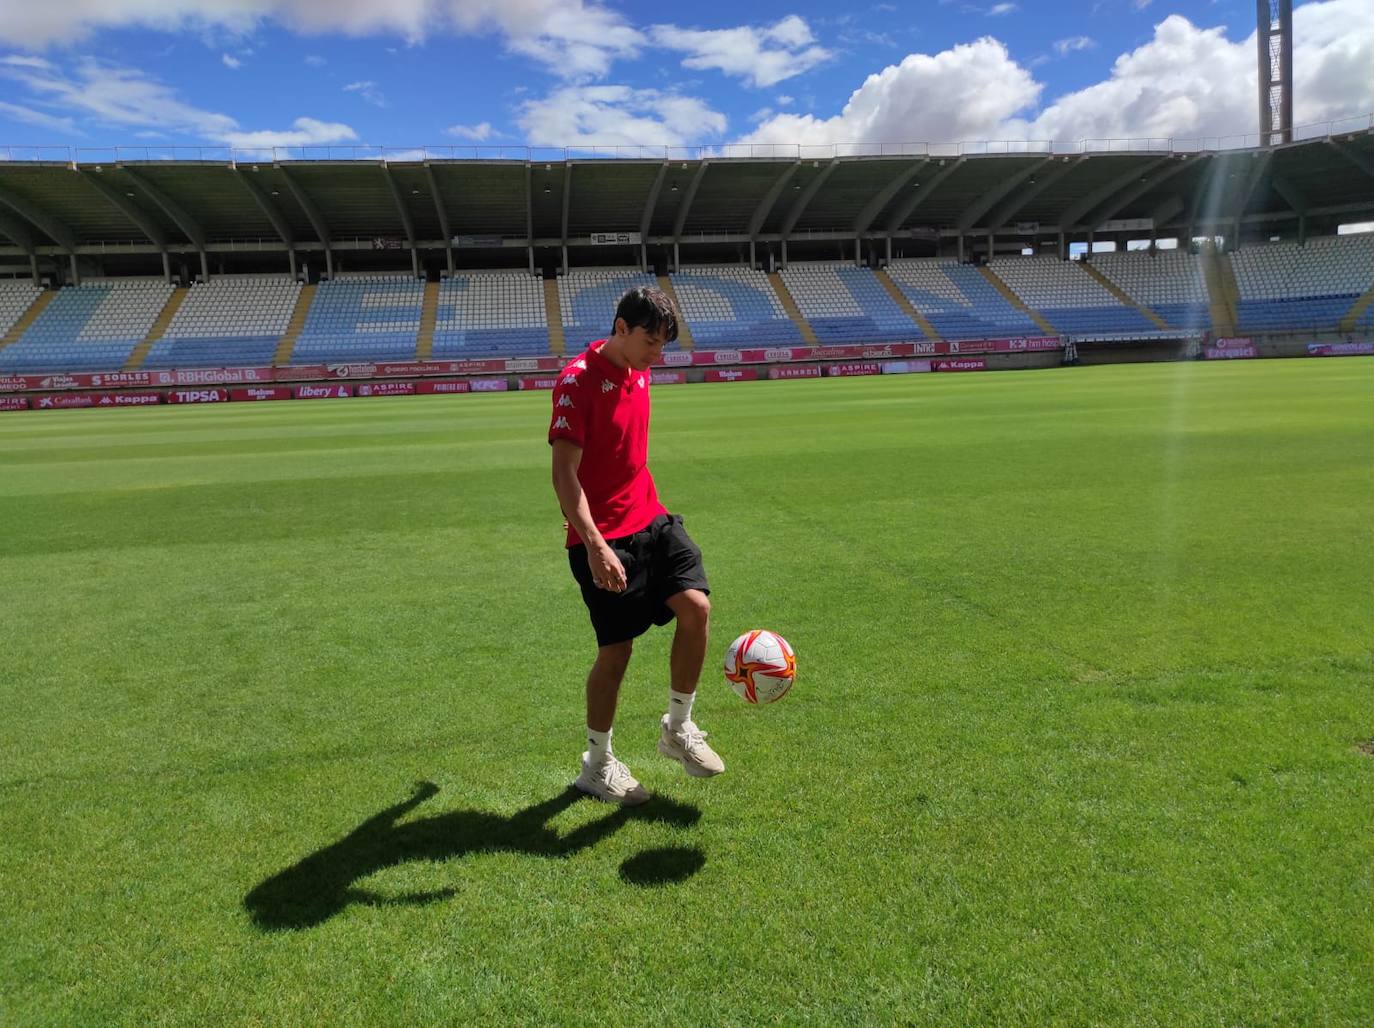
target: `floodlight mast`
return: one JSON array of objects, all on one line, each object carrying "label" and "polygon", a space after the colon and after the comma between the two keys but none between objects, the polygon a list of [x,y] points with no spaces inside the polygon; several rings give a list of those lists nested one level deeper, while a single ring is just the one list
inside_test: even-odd
[{"label": "floodlight mast", "polygon": [[1292,72],[1293,65],[1292,14],[1292,0],[1257,0],[1257,46],[1261,145],[1268,146],[1292,142],[1293,111]]}]

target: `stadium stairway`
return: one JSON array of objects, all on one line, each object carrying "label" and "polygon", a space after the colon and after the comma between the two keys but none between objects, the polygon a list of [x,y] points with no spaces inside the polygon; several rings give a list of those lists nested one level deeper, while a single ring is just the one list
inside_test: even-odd
[{"label": "stadium stairway", "polygon": [[998,276],[988,266],[984,265],[977,268],[981,275],[1015,308],[1021,311],[1034,321],[1039,328],[1047,335],[1059,335],[1058,330],[1046,320],[1042,314],[1026,305],[1016,293]]},{"label": "stadium stairway", "polygon": [[567,356],[566,338],[563,324],[563,319],[557,279],[544,279],[544,286],[546,317],[551,353],[561,356]]},{"label": "stadium stairway", "polygon": [[129,371],[136,370],[141,367],[153,345],[163,337],[174,316],[189,294],[190,290],[184,287],[176,287],[162,310],[142,341],[136,344],[122,370]]},{"label": "stadium stairway", "polygon": [[1135,309],[1162,330],[1168,331],[1172,328],[1160,315],[1132,297],[1088,261],[1080,262],[1080,267],[1124,305]]},{"label": "stadium stairway", "polygon": [[425,285],[417,343],[417,361],[428,361],[432,358],[435,328],[437,319],[440,283],[427,281]]},{"label": "stadium stairway", "polygon": [[23,334],[58,294],[56,290],[43,290],[29,307],[14,323],[9,330],[0,340],[0,350],[18,341]]},{"label": "stadium stairway", "polygon": [[292,317],[284,334],[278,344],[273,361],[274,365],[283,365],[289,362],[298,337],[304,325],[315,294],[316,286],[311,284],[303,284]]},{"label": "stadium stairway", "polygon": [[[689,324],[688,326],[685,316],[679,316],[679,332],[677,344],[680,349],[689,351],[695,348]],[[660,288],[669,296],[677,310],[681,312],[682,308],[669,276],[661,275],[656,277]]]},{"label": "stadium stairway", "polygon": [[1204,278],[1208,293],[1213,335],[1219,337],[1234,336],[1238,308],[1239,288],[1229,261],[1225,260],[1225,255],[1214,247],[1208,246],[1203,250],[1203,264]]},{"label": "stadium stairway", "polygon": [[883,269],[876,269],[874,273],[878,281],[898,306],[905,313],[916,323],[927,338],[934,341],[940,341],[941,337],[927,318],[915,308]]},{"label": "stadium stairway", "polygon": [[1374,302],[1374,286],[1371,286],[1352,306],[1348,313],[1342,318],[1339,324],[1339,331],[1343,333],[1351,333],[1355,331],[1357,325],[1365,313]]},{"label": "stadium stairway", "polygon": [[770,272],[767,277],[785,311],[796,326],[804,342],[811,346],[820,345],[813,329],[801,314],[794,299],[778,272]]}]

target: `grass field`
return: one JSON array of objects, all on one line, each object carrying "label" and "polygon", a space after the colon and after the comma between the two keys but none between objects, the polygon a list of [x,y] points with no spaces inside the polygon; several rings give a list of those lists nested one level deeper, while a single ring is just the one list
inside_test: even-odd
[{"label": "grass field", "polygon": [[[629,814],[568,794],[582,742],[581,689],[592,638],[561,550],[561,523],[548,481],[547,394],[0,415],[0,1024],[563,1022],[1367,1024],[1374,1006],[1374,756],[1360,750],[1374,738],[1374,359],[1139,366],[657,389],[651,456],[660,491],[703,547],[714,590],[713,641],[697,715],[729,766],[718,780],[691,780],[653,751],[666,693],[667,632],[641,640],[622,698],[615,749],[658,798]],[[756,625],[781,631],[798,650],[799,685],[775,708],[747,709],[716,670],[726,642]]]}]

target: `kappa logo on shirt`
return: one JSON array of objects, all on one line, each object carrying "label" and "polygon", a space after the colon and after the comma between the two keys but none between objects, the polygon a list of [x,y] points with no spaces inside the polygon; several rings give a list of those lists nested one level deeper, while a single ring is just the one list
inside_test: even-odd
[{"label": "kappa logo on shirt", "polygon": [[616,385],[612,382],[603,380],[601,387],[603,393],[607,393],[616,389]]},{"label": "kappa logo on shirt", "polygon": [[574,374],[569,374],[562,379],[560,385],[573,385],[577,384],[577,376]]},{"label": "kappa logo on shirt", "polygon": [[570,430],[570,425],[567,418],[560,415],[554,422],[553,426],[553,430],[564,429]]},{"label": "kappa logo on shirt", "polygon": [[642,389],[647,387],[647,380],[642,377],[638,381],[638,387]]},{"label": "kappa logo on shirt", "polygon": [[571,398],[565,394],[566,395],[561,396],[556,405],[559,407],[575,407],[575,405]]},{"label": "kappa logo on shirt", "polygon": [[569,367],[580,370],[585,370],[587,366],[585,360],[579,359],[570,364]]}]

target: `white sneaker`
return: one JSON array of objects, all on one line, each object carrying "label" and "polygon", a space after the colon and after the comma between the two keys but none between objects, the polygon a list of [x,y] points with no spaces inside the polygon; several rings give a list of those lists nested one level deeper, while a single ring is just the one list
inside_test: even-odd
[{"label": "white sneaker", "polygon": [[582,753],[582,770],[574,784],[579,790],[607,802],[628,806],[641,804],[650,800],[650,794],[630,773],[626,765],[613,756],[608,756],[606,760],[597,766],[589,765],[589,753]]},{"label": "white sneaker", "polygon": [[669,717],[666,713],[661,719],[661,733],[658,749],[661,754],[681,762],[689,775],[696,777],[712,777],[726,770],[723,761],[705,741],[708,734],[700,729],[691,720],[685,721],[677,730],[671,729]]}]

